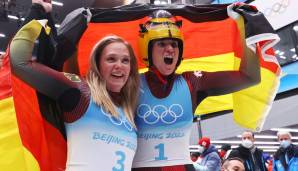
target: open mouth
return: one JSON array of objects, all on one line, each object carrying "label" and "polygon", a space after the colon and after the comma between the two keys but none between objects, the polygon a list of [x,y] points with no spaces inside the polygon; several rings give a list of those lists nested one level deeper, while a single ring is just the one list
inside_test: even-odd
[{"label": "open mouth", "polygon": [[124,74],[114,73],[112,74],[111,75],[115,78],[121,78],[125,75]]},{"label": "open mouth", "polygon": [[171,65],[173,62],[173,58],[168,57],[164,57],[164,60],[165,64]]}]

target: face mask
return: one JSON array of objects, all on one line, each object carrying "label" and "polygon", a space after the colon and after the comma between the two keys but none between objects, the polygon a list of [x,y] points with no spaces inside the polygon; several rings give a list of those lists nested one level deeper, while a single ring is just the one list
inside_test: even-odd
[{"label": "face mask", "polygon": [[253,146],[253,142],[249,140],[245,139],[246,140],[242,140],[242,146],[246,148],[251,148]]},{"label": "face mask", "polygon": [[290,141],[288,140],[284,140],[280,142],[280,146],[285,149],[286,148],[290,145]]},{"label": "face mask", "polygon": [[199,145],[198,148],[198,152],[202,154],[205,148],[204,147]]}]

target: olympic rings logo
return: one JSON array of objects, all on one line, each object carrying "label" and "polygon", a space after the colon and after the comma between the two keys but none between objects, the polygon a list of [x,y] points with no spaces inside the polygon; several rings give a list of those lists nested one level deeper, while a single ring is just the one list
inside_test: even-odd
[{"label": "olympic rings logo", "polygon": [[275,15],[276,14],[281,14],[285,12],[290,3],[290,0],[282,0],[279,2],[277,2],[273,4],[271,8],[267,8],[264,10],[264,14],[265,16],[269,16],[271,17]]},{"label": "olympic rings logo", "polygon": [[138,117],[143,119],[145,123],[152,125],[160,121],[163,123],[167,124],[171,124],[176,122],[177,119],[183,115],[183,109],[181,105],[179,104],[172,104],[168,109],[166,106],[162,105],[157,105],[152,108],[147,104],[142,104],[138,106],[137,111],[137,115]]},{"label": "olympic rings logo", "polygon": [[112,114],[106,113],[103,109],[102,107],[101,110],[104,116],[105,115],[107,117],[108,117],[112,124],[119,126],[123,125],[122,124],[130,131],[134,130],[133,129],[133,128],[130,123],[129,123],[125,117],[121,116],[118,117],[120,118],[116,118],[111,115]]}]

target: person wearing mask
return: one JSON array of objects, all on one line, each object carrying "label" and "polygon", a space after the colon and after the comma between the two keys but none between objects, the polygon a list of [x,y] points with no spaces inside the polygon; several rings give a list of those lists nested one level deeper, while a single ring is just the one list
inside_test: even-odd
[{"label": "person wearing mask", "polygon": [[254,133],[250,131],[244,131],[242,134],[242,142],[239,146],[238,148],[232,150],[229,155],[228,158],[238,157],[244,161],[245,170],[248,171],[267,171],[266,165],[265,164],[265,160],[263,157],[263,152],[262,150],[257,148],[254,144],[255,140],[254,137]]},{"label": "person wearing mask", "polygon": [[294,171],[298,170],[298,148],[296,145],[292,144],[292,139],[291,141],[292,135],[291,136],[290,132],[284,131],[280,131],[277,133],[277,137],[280,144],[280,146],[276,153],[274,155],[273,167],[273,171]]},{"label": "person wearing mask", "polygon": [[215,146],[210,143],[210,138],[206,137],[202,137],[199,141],[198,143],[199,147],[199,151],[201,154],[199,158],[194,164],[195,170],[198,171],[219,171],[221,166],[221,160],[218,153],[216,148],[215,147]]},{"label": "person wearing mask", "polygon": [[229,158],[224,160],[221,168],[221,171],[245,171],[244,164],[243,165],[243,160],[239,158],[235,157],[233,158]]},{"label": "person wearing mask", "polygon": [[136,129],[134,121],[134,113],[138,95],[139,83],[138,69],[136,59],[131,45],[121,38],[113,35],[105,37],[97,42],[93,49],[90,58],[90,69],[85,79],[73,74],[60,72],[38,62],[31,60],[34,43],[43,29],[46,33],[50,33],[50,28],[46,26],[46,20],[32,20],[21,28],[16,34],[11,42],[8,52],[10,56],[13,74],[40,93],[55,101],[63,112],[62,117],[65,123],[67,140],[67,158],[66,171],[71,171],[75,170],[84,171],[107,170],[117,170],[130,171],[137,146],[137,140]]},{"label": "person wearing mask", "polygon": [[[135,120],[138,130],[138,147],[136,155],[133,162],[133,171],[157,171],[166,170],[193,171],[194,167],[189,155],[189,142],[193,117],[196,108],[206,97],[226,94],[238,91],[256,84],[260,82],[260,67],[258,55],[248,47],[245,41],[245,37],[241,37],[244,49],[239,71],[221,71],[217,72],[187,71],[180,74],[175,73],[183,58],[183,34],[180,29],[181,23],[174,18],[168,11],[162,10],[156,10],[149,16],[147,21],[140,25],[139,42],[139,48],[142,62],[150,69],[145,73],[141,75],[141,88],[139,102],[137,107]],[[263,16],[251,8],[247,5],[233,6],[230,12],[238,14],[237,12],[246,13],[251,17],[260,17],[259,19],[264,20]]]}]

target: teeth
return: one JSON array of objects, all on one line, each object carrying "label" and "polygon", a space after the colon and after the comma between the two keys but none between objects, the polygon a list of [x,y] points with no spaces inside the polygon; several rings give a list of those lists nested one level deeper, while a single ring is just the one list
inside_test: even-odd
[{"label": "teeth", "polygon": [[121,77],[123,76],[123,74],[119,74],[115,73],[113,74],[112,75],[112,76]]}]

